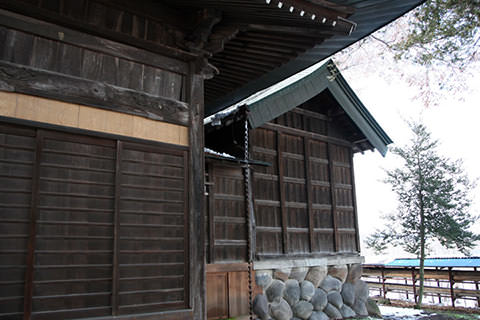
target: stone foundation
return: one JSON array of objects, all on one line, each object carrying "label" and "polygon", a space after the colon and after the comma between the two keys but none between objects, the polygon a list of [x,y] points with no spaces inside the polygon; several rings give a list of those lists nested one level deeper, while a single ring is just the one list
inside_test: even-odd
[{"label": "stone foundation", "polygon": [[275,262],[260,262],[255,265],[255,281],[263,290],[263,294],[258,294],[254,300],[253,311],[259,319],[266,320],[272,319],[279,320],[316,320],[343,319],[369,315],[366,304],[368,297],[368,285],[360,279],[362,274],[361,257],[354,259],[337,259],[333,265],[324,260],[279,261]]}]

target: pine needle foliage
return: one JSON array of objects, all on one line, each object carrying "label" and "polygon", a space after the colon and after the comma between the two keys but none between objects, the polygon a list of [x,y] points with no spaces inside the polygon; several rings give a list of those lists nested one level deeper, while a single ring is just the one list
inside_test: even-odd
[{"label": "pine needle foliage", "polygon": [[478,59],[480,26],[480,0],[428,0],[414,11],[412,19],[410,19],[410,27],[408,35],[392,46],[397,52],[396,58],[405,58],[414,61],[423,65],[429,65],[435,62],[441,62],[456,65],[460,67],[467,65],[470,61]]},{"label": "pine needle foliage", "polygon": [[446,248],[455,248],[464,254],[468,254],[470,249],[474,247],[476,241],[480,240],[480,236],[470,230],[472,225],[477,219],[469,212],[472,202],[471,193],[475,184],[467,176],[463,170],[461,161],[454,161],[439,154],[437,149],[438,141],[433,139],[425,126],[418,123],[409,123],[413,136],[408,145],[394,148],[390,151],[402,160],[402,166],[386,172],[387,176],[385,182],[389,184],[398,198],[398,206],[395,212],[385,217],[387,227],[378,230],[366,239],[367,246],[379,252],[385,251],[389,246],[400,247],[420,258],[420,287],[417,305],[421,306],[423,291],[423,271],[425,255],[431,245],[436,242]]}]

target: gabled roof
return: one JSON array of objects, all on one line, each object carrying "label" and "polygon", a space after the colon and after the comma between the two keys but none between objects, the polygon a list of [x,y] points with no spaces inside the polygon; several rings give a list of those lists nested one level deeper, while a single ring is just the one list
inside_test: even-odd
[{"label": "gabled roof", "polygon": [[[206,119],[205,124],[217,118],[222,118],[237,110],[241,106],[247,106],[249,123],[252,128],[258,127],[297,107],[318,95],[327,89],[348,117],[373,147],[383,155],[387,153],[387,147],[392,141],[365,107],[348,84],[332,60],[328,60],[313,67],[309,68],[298,74],[277,84],[255,94],[226,109],[226,110]],[[366,149],[360,146],[360,150]]]},{"label": "gabled roof", "polygon": [[208,60],[219,70],[219,74],[205,82],[205,115],[209,116],[249,96],[301,71],[330,56],[363,38],[421,4],[425,0],[332,0],[328,1],[310,0],[250,0],[240,1],[224,0],[220,1],[200,0],[167,0],[178,5],[214,6],[224,14],[222,21],[213,27],[209,45],[205,49],[215,48],[215,43],[220,44],[218,51],[213,50],[212,57]]},{"label": "gabled roof", "polygon": [[[453,258],[428,258],[424,260],[425,267],[480,267],[480,257],[457,257]],[[413,267],[419,267],[419,259],[411,258],[407,258],[403,259],[396,259],[389,263],[385,264],[385,266],[390,266]]]}]

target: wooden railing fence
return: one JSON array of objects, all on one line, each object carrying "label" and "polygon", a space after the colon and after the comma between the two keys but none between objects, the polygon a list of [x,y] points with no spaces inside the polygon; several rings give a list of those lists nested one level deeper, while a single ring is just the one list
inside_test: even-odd
[{"label": "wooden railing fence", "polygon": [[[480,270],[475,267],[471,268],[457,268],[448,267],[444,268],[425,268],[424,297],[435,297],[431,300],[437,300],[439,304],[450,304],[455,308],[456,301],[460,299],[467,301],[474,301],[469,304],[478,307],[480,306]],[[390,298],[412,300],[417,302],[419,285],[419,272],[418,268],[408,267],[389,267],[381,265],[363,265],[363,279],[368,283],[371,294],[377,295],[385,299]]]}]

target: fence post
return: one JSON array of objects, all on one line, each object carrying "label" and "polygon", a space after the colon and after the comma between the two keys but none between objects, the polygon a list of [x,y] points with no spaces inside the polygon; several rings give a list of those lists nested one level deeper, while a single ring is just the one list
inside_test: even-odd
[{"label": "fence post", "polygon": [[455,308],[455,300],[454,291],[453,284],[454,286],[454,281],[452,273],[452,267],[448,267],[449,273],[450,290],[450,294],[452,303],[452,307]]},{"label": "fence post", "polygon": [[[475,282],[476,291],[479,291],[479,283],[476,279]],[[480,296],[477,296],[477,307],[480,307]],[[476,272],[478,271],[477,267],[474,267],[474,271]]]},{"label": "fence post", "polygon": [[414,302],[417,303],[416,285],[416,284],[415,267],[412,267],[412,283],[414,299]]},{"label": "fence post", "polygon": [[381,275],[382,273],[382,281],[383,295],[384,299],[386,299],[386,295],[385,278],[385,274],[384,270],[385,268],[386,267],[382,266]]},{"label": "fence post", "polygon": [[[438,277],[439,277],[438,274],[438,272],[436,276],[437,287],[440,288],[440,281]],[[437,296],[438,296],[438,299],[440,304],[442,303],[441,294],[440,292]],[[435,267],[435,270],[437,271],[440,269],[437,267]]]},{"label": "fence post", "polygon": [[[378,296],[380,297],[382,294],[382,288],[378,287],[377,289],[379,290]],[[381,281],[381,276],[377,276],[378,283],[381,283],[382,279]]]},{"label": "fence post", "polygon": [[409,297],[408,285],[408,281],[407,278],[408,280],[407,276],[405,279],[404,277],[405,283],[405,284],[407,287],[406,291],[405,289],[406,298],[408,301]]}]

